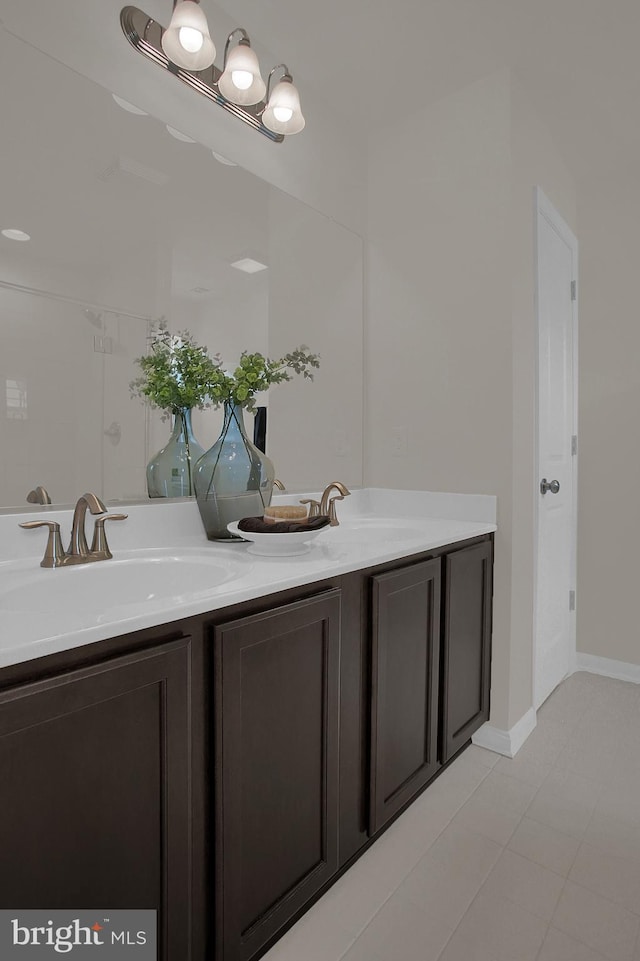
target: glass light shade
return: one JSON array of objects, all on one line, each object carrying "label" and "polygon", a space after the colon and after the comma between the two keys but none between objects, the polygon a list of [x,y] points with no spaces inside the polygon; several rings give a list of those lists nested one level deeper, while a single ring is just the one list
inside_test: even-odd
[{"label": "glass light shade", "polygon": [[298,133],[305,127],[305,121],[301,112],[299,95],[293,83],[285,77],[275,87],[270,95],[269,102],[262,117],[262,121],[265,127],[276,133],[287,135]]},{"label": "glass light shade", "polygon": [[165,54],[174,64],[187,70],[199,71],[211,66],[215,58],[216,50],[210,35],[205,14],[194,0],[181,0],[176,6],[169,26],[162,34],[161,44]]},{"label": "glass light shade", "polygon": [[223,96],[231,102],[240,105],[252,105],[262,101],[266,91],[266,86],[260,72],[260,68],[256,54],[247,43],[241,42],[229,52],[226,65],[223,73],[218,82],[218,89]]}]

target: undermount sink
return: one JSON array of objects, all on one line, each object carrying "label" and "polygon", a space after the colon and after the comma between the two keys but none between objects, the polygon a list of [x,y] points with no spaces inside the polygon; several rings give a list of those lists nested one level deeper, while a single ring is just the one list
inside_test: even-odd
[{"label": "undermount sink", "polygon": [[58,613],[64,610],[96,611],[140,605],[163,605],[178,603],[186,597],[194,598],[205,595],[237,578],[248,566],[238,561],[204,553],[141,551],[90,564],[53,569],[33,568],[8,569],[3,572],[0,593],[0,611],[19,613]]}]

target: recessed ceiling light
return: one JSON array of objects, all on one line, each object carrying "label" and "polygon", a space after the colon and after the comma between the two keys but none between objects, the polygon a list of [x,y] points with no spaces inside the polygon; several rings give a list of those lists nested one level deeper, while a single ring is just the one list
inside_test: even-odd
[{"label": "recessed ceiling light", "polygon": [[25,242],[31,239],[30,235],[23,231],[18,229],[8,228],[1,231],[2,235],[7,238],[16,241]]},{"label": "recessed ceiling light", "polygon": [[185,134],[170,126],[171,125],[166,125],[167,130],[171,136],[180,141],[187,143],[196,143],[196,141]]},{"label": "recessed ceiling light", "polygon": [[213,150],[212,149],[212,154],[217,161],[224,165],[233,166],[237,166],[236,163],[228,159],[222,155]]},{"label": "recessed ceiling light", "polygon": [[246,257],[231,263],[231,266],[244,272],[251,274],[267,269],[267,265],[249,257]]},{"label": "recessed ceiling light", "polygon": [[117,105],[126,111],[132,114],[142,116],[148,116],[148,113],[115,94],[111,94]]}]

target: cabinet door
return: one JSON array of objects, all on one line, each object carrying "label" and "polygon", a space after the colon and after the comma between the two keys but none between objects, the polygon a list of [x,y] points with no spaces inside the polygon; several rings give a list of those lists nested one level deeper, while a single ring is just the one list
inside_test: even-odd
[{"label": "cabinet door", "polygon": [[446,555],[445,580],[442,709],[442,762],[452,757],[489,717],[491,646],[492,563],[492,542],[487,541]]},{"label": "cabinet door", "polygon": [[190,643],[187,638],[0,692],[0,905],[13,909],[157,909],[160,959],[183,961],[191,956],[188,894],[190,881],[188,668]]},{"label": "cabinet door", "polygon": [[421,789],[431,779],[438,767],[437,751],[440,615],[440,559],[434,559],[373,577],[373,611],[370,809],[370,832],[374,833]]},{"label": "cabinet door", "polygon": [[216,745],[217,956],[225,961],[246,961],[285,928],[294,915],[337,870],[338,699],[340,628],[340,591],[334,591],[216,627]]}]

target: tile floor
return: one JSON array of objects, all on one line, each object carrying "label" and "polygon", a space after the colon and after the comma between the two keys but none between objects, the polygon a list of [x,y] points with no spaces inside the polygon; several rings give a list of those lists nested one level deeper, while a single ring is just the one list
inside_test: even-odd
[{"label": "tile floor", "polygon": [[640,686],[579,672],[565,681],[539,711],[537,727],[513,761],[473,746],[467,749],[265,957],[265,961],[603,961],[640,961]]}]

